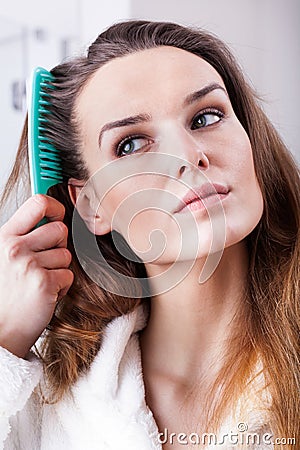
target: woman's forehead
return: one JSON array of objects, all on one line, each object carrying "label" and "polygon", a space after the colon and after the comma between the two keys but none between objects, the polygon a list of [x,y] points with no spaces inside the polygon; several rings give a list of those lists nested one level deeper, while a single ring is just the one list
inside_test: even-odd
[{"label": "woman's forehead", "polygon": [[167,46],[162,46],[155,48],[140,51],[121,57],[115,58],[97,70],[83,89],[77,101],[77,105],[80,116],[84,117],[87,112],[94,108],[107,113],[113,107],[118,107],[124,113],[131,113],[128,109],[140,108],[158,101],[165,104],[172,101],[176,102],[178,98],[213,82],[224,86],[222,78],[210,64],[198,56],[184,50]]}]

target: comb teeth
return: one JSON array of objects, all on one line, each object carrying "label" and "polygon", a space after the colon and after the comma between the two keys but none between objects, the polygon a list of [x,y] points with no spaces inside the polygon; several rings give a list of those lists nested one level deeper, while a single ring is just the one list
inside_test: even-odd
[{"label": "comb teeth", "polygon": [[36,68],[33,74],[32,81],[32,91],[29,106],[29,155],[30,168],[31,172],[32,194],[39,193],[46,194],[49,188],[54,185],[63,181],[63,174],[61,162],[60,153],[54,146],[52,141],[48,134],[49,132],[48,125],[51,120],[51,91],[57,89],[53,84],[54,78],[51,73],[41,68]]},{"label": "comb teeth", "polygon": [[[50,138],[42,134],[47,131],[47,126],[38,126],[39,153],[41,170],[40,174],[42,179],[47,180],[55,180],[58,182],[63,181],[63,175],[61,165],[59,161],[59,153],[53,145]],[[38,102],[39,108],[38,106],[39,115],[38,122],[45,124],[50,120],[47,118],[43,117],[43,115],[52,115],[51,111],[47,108],[52,104],[47,100],[51,98],[51,94],[42,89],[54,89],[54,87],[46,77],[40,84],[40,97]]]}]

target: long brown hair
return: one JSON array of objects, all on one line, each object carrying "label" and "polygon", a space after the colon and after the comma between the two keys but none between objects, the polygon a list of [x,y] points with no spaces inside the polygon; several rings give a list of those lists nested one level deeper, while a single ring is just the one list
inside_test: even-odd
[{"label": "long brown hair", "polygon": [[[233,345],[217,381],[222,386],[221,393],[214,405],[215,423],[219,422],[231,398],[237,398],[245,388],[253,361],[259,355],[272,400],[269,413],[272,430],[279,436],[299,436],[300,405],[299,350],[300,310],[299,306],[300,192],[299,174],[296,165],[273,126],[265,115],[253,90],[245,80],[242,72],[228,48],[218,38],[203,30],[186,28],[176,24],[164,22],[129,21],[113,25],[102,33],[89,48],[87,56],[79,57],[59,65],[52,70],[57,88],[53,94],[53,112],[49,135],[62,155],[65,176],[84,180],[90,177],[81,155],[81,145],[76,118],[75,102],[90,77],[108,61],[134,52],[159,46],[173,46],[195,54],[207,61],[222,77],[236,115],[250,138],[257,176],[264,199],[264,213],[259,223],[247,239],[249,254],[249,267],[247,293],[249,317],[240,317],[241,339]],[[101,337],[107,323],[117,316],[128,313],[142,301],[114,295],[102,289],[87,276],[78,261],[74,250],[70,232],[69,248],[73,254],[72,269],[75,274],[75,280],[67,295],[61,302],[49,326],[43,350],[43,356],[47,378],[57,398],[61,397],[76,380],[81,373],[87,369],[101,345]],[[109,263],[123,273],[135,277],[144,275],[143,265],[125,259],[119,255],[110,234],[96,239],[99,247]],[[6,193],[12,192],[12,187],[20,180],[20,167],[27,164],[27,136],[24,131],[14,169],[6,187]],[[50,193],[66,206],[66,221],[70,231],[73,209],[65,182],[51,189]],[[137,283],[131,289],[142,293],[144,288]],[[100,266],[100,276],[108,276]]]}]

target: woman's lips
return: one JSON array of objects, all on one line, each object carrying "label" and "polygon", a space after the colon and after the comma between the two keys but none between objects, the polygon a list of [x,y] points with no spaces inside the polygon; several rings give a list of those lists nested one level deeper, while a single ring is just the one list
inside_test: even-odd
[{"label": "woman's lips", "polygon": [[196,187],[189,190],[186,195],[182,198],[174,212],[175,213],[183,213],[189,211],[196,211],[201,209],[205,209],[211,205],[218,203],[228,196],[229,192],[229,188],[227,186],[217,183],[205,183],[199,187]]}]

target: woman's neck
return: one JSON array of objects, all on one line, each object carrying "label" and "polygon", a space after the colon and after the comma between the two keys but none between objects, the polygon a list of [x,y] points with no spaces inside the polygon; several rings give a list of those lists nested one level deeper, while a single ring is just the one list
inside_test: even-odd
[{"label": "woman's neck", "polygon": [[[248,256],[245,242],[241,242],[225,250],[217,268],[211,277],[203,284],[199,284],[199,275],[203,262],[199,260],[187,276],[177,285],[167,292],[153,297],[151,301],[151,312],[147,326],[141,333],[140,340],[141,344],[144,373],[151,374],[185,385],[190,385],[204,377],[212,378],[217,374],[225,351],[227,339],[233,334],[234,320],[245,299],[246,278],[248,265]],[[157,275],[157,267],[146,266],[148,276]]]}]

